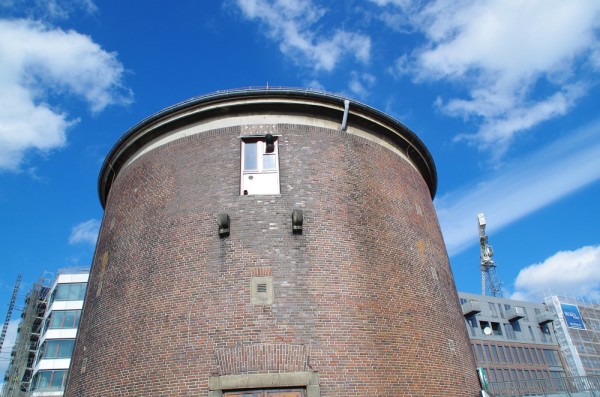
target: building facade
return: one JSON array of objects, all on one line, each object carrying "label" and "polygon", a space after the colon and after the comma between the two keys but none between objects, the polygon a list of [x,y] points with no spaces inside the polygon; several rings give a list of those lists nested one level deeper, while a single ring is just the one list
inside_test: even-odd
[{"label": "building facade", "polygon": [[571,376],[600,376],[600,305],[598,301],[593,302],[588,299],[562,296],[549,293],[544,300],[546,304],[554,314],[555,320],[554,324],[558,341],[567,369]]},{"label": "building facade", "polygon": [[46,310],[43,317],[39,341],[34,363],[32,380],[30,388],[31,397],[62,396],[64,390],[76,337],[89,275],[89,269],[62,269],[59,273],[52,285],[47,296]]},{"label": "building facade", "polygon": [[537,385],[552,389],[552,382],[538,382],[538,380],[561,379],[568,375],[565,369],[554,327],[555,315],[546,305],[489,296],[459,292],[459,297],[477,366],[485,369],[490,383],[500,383],[530,386],[533,390]]},{"label": "building facade", "polygon": [[413,132],[389,116],[363,104],[334,95],[298,89],[251,89],[219,92],[175,105],[139,123],[124,135],[107,156],[99,177],[100,200],[105,209],[66,392],[66,396],[307,396],[478,396],[479,384],[445,248],[432,200],[436,187],[436,170],[428,150]]},{"label": "building facade", "polygon": [[28,292],[17,339],[11,355],[11,363],[6,374],[2,397],[32,397],[63,396],[64,389],[74,346],[90,269],[82,268],[66,268],[58,270],[58,275],[53,279],[44,277],[34,284],[33,288]]}]

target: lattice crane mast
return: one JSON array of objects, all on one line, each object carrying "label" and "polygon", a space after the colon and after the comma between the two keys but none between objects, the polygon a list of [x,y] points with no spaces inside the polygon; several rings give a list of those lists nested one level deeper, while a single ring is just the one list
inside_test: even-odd
[{"label": "lattice crane mast", "polygon": [[492,258],[493,256],[493,251],[492,246],[488,244],[488,237],[485,231],[486,223],[485,218],[483,213],[479,213],[478,218],[480,245],[481,280],[482,294],[483,295],[498,297],[502,297],[502,285],[498,277],[496,270],[496,265]]}]

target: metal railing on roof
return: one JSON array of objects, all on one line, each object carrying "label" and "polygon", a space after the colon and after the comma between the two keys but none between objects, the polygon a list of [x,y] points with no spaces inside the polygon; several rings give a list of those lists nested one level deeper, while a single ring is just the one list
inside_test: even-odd
[{"label": "metal railing on roof", "polygon": [[85,266],[75,266],[73,267],[69,267],[61,268],[57,270],[58,275],[67,274],[81,274],[88,273],[90,272],[90,268]]},{"label": "metal railing on roof", "polygon": [[600,376],[578,376],[574,377],[549,378],[499,382],[489,382],[489,391],[495,397],[539,396],[551,397],[564,396],[600,396]]}]

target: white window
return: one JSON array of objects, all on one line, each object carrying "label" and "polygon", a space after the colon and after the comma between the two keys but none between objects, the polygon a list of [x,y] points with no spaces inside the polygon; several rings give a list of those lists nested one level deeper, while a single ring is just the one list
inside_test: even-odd
[{"label": "white window", "polygon": [[259,195],[280,194],[279,178],[278,143],[277,138],[267,134],[266,137],[242,138],[241,175],[241,188],[240,194],[245,195]]}]

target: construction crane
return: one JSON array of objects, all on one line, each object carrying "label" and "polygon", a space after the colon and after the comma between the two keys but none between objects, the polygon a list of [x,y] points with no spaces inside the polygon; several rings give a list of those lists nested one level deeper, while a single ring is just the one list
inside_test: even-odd
[{"label": "construction crane", "polygon": [[498,297],[502,297],[502,285],[498,277],[496,270],[496,265],[492,258],[493,256],[493,249],[488,243],[488,237],[485,231],[486,221],[483,213],[479,213],[478,218],[480,245],[481,280],[482,294],[483,295]]},{"label": "construction crane", "polygon": [[5,339],[8,328],[12,315],[16,299],[20,284],[22,274],[19,274],[17,278],[11,299],[9,305],[6,318],[0,336],[0,351],[2,351],[3,344]]}]

